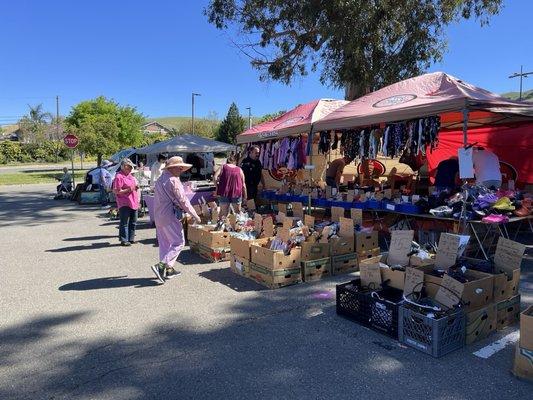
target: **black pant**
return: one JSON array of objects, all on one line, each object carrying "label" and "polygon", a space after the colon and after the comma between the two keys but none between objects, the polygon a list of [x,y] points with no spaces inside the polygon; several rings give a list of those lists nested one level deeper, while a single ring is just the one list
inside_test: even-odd
[{"label": "black pant", "polygon": [[258,184],[252,185],[254,184],[245,185],[247,186],[247,200],[254,199],[254,201],[257,197],[258,189]]},{"label": "black pant", "polygon": [[137,218],[137,210],[134,210],[127,206],[119,207],[119,220],[120,218],[119,227],[119,238],[121,242],[129,242],[134,241],[135,237],[135,233]]}]

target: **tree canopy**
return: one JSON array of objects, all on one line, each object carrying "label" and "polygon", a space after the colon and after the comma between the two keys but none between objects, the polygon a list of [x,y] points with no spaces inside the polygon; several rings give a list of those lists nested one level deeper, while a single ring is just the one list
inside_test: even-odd
[{"label": "tree canopy", "polygon": [[446,47],[444,28],[453,22],[474,17],[483,25],[502,9],[502,0],[301,0],[297,1],[275,0],[211,0],[205,11],[208,21],[220,29],[232,30],[240,42],[235,44],[251,59],[252,66],[261,71],[261,79],[273,79],[288,84],[296,77],[321,68],[321,82],[339,88],[346,88],[346,98],[351,99],[391,83],[421,74],[434,62],[441,60]]},{"label": "tree canopy", "polygon": [[79,149],[87,153],[100,157],[105,154],[111,154],[123,148],[140,145],[144,139],[140,128],[145,118],[133,107],[120,105],[114,101],[101,96],[93,100],[84,101],[73,107],[69,116],[65,119],[67,132],[76,134],[80,139]]},{"label": "tree canopy", "polygon": [[236,140],[236,136],[244,131],[246,125],[246,121],[242,117],[239,112],[237,105],[234,103],[232,103],[225,118],[221,123],[218,130],[217,136],[217,140],[231,144],[235,144]]}]

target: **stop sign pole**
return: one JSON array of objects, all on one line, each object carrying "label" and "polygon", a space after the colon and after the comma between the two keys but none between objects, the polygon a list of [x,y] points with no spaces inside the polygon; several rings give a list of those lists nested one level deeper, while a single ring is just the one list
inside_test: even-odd
[{"label": "stop sign pole", "polygon": [[78,146],[79,142],[79,141],[78,137],[72,134],[67,134],[63,139],[64,143],[67,147],[71,149],[71,159],[72,179],[72,183],[73,189],[75,188],[75,184],[74,165],[74,159],[73,155],[74,153],[74,149]]}]

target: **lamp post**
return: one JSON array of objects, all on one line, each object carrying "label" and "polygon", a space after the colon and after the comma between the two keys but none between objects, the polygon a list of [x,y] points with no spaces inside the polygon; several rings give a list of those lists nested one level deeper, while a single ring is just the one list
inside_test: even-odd
[{"label": "lamp post", "polygon": [[519,99],[521,102],[522,98],[522,82],[524,77],[528,78],[527,77],[527,76],[533,74],[533,72],[528,72],[524,73],[523,71],[523,67],[521,64],[520,73],[515,73],[508,77],[511,78],[520,77],[520,82]]},{"label": "lamp post", "polygon": [[195,96],[201,96],[201,94],[192,92],[192,116],[191,133],[194,134],[194,114],[195,100]]},{"label": "lamp post", "polygon": [[246,107],[246,108],[248,111],[248,128],[249,130],[252,126],[251,113],[251,107]]}]

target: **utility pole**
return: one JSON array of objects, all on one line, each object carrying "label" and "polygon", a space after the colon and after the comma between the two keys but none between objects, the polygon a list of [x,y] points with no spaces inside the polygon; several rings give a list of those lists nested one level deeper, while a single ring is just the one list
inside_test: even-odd
[{"label": "utility pole", "polygon": [[201,96],[201,94],[192,92],[192,117],[191,132],[194,136],[194,116],[195,100],[195,96]]},{"label": "utility pole", "polygon": [[522,98],[522,92],[523,82],[523,78],[527,78],[528,76],[533,74],[533,70],[532,72],[523,72],[523,67],[521,64],[520,73],[515,73],[508,77],[511,78],[520,77],[520,82],[519,99],[521,102]]},{"label": "utility pole", "polygon": [[[59,97],[60,96],[56,95],[56,140],[60,141],[59,130]],[[58,152],[57,150],[55,156],[56,160],[56,164],[58,161]]]},{"label": "utility pole", "polygon": [[248,111],[248,128],[249,130],[252,126],[251,111],[251,107],[246,107],[246,108]]}]

